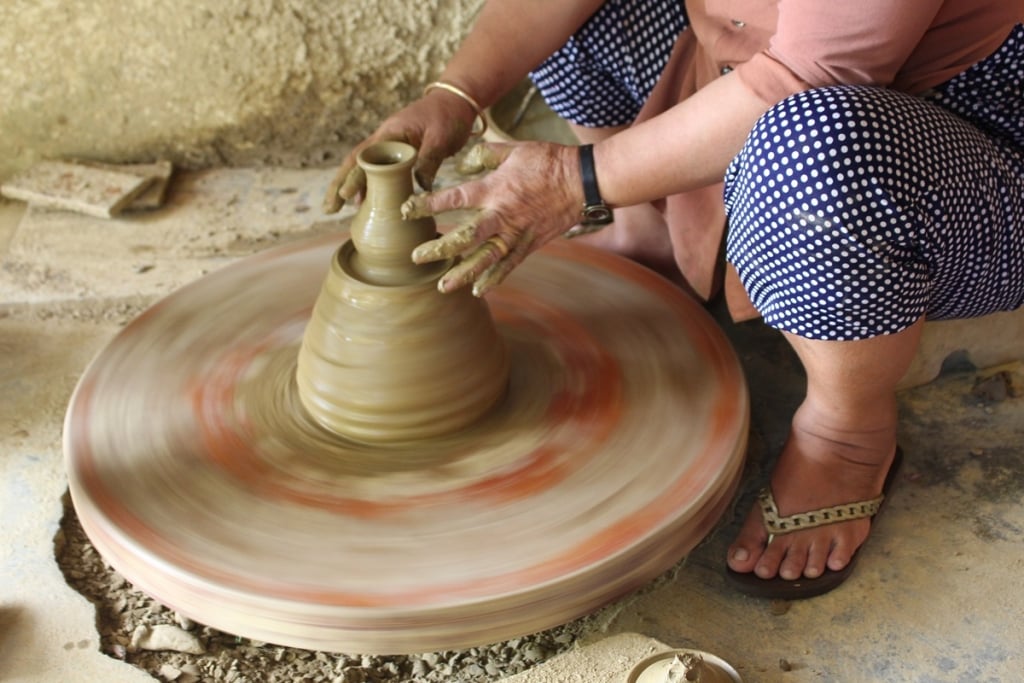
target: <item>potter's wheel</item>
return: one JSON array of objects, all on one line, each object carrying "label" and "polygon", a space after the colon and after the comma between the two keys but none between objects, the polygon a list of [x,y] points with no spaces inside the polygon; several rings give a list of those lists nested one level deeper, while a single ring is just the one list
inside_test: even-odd
[{"label": "potter's wheel", "polygon": [[321,650],[385,653],[418,652],[484,644],[556,626],[621,596],[670,567],[705,536],[723,513],[741,473],[749,409],[742,374],[726,340],[703,309],[669,283],[623,259],[567,242],[552,244],[530,258],[487,299],[513,363],[509,393],[497,408],[462,432],[409,445],[367,446],[345,441],[317,427],[299,408],[294,377],[297,352],[329,260],[345,234],[267,251],[207,276],[158,303],[121,332],[93,361],[77,387],[66,417],[64,446],[72,496],[84,529],[102,555],[138,588],[196,621],[255,640]]}]

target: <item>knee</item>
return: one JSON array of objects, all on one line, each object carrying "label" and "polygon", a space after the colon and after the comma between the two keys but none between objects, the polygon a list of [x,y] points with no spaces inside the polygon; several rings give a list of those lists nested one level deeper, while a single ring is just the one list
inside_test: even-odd
[{"label": "knee", "polygon": [[831,86],[797,93],[776,104],[756,122],[742,149],[729,166],[725,179],[724,200],[731,231],[744,231],[749,224],[766,225],[765,217],[787,224],[809,222],[817,226],[840,220],[853,229],[862,224],[860,213],[877,204],[876,197],[884,197],[896,207],[915,191],[903,182],[907,174],[899,169],[913,168],[912,145],[898,137],[910,135],[895,119],[906,104],[893,101],[910,97],[881,88],[858,86]]},{"label": "knee", "polygon": [[828,196],[856,164],[863,170],[877,152],[864,148],[866,142],[878,136],[878,121],[870,113],[876,108],[871,101],[881,89],[852,86],[831,86],[797,93],[776,104],[757,121],[740,152],[731,163],[725,178],[725,194],[727,209],[734,211],[742,209],[744,203],[760,197],[773,202],[811,203],[816,194]]},{"label": "knee", "polygon": [[[756,308],[770,321],[785,320],[800,335],[805,323],[813,325],[813,338],[858,338],[865,330],[888,329],[888,321],[876,321],[870,316],[890,308],[881,295],[893,288],[917,292],[926,274],[909,245],[915,233],[914,217],[906,215],[900,203],[906,200],[908,146],[901,147],[893,137],[902,133],[888,121],[899,109],[881,89],[849,86],[811,90],[788,98],[768,111],[756,124],[743,149],[730,166],[725,191],[728,222],[726,257],[735,267]],[[818,318],[830,316],[842,323],[834,330]]]}]

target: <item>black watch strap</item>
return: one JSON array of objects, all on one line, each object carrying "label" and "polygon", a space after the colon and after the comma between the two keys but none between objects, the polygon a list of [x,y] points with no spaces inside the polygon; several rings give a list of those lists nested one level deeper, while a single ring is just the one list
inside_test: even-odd
[{"label": "black watch strap", "polygon": [[584,203],[581,215],[580,224],[589,226],[598,225],[607,225],[613,221],[612,209],[605,204],[600,194],[596,176],[592,144],[579,145],[579,159],[581,179],[583,187]]}]

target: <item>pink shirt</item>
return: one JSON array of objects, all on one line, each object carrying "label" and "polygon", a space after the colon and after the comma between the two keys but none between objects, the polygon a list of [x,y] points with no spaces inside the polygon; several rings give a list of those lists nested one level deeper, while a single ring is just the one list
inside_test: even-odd
[{"label": "pink shirt", "polygon": [[792,93],[811,87],[839,84],[881,85],[916,94],[942,83],[993,53],[1004,42],[1014,24],[1024,22],[1024,0],[776,0],[689,0],[687,7],[694,32],[714,61],[733,65],[745,82],[766,101],[777,101]]},{"label": "pink shirt", "polygon": [[[665,111],[720,75],[733,69],[748,87],[769,105],[795,93],[815,87],[840,84],[879,85],[918,95],[942,83],[993,53],[1004,42],[1015,24],[1024,23],[1024,0],[685,0],[691,30],[682,32],[659,82],[638,117],[638,122]],[[756,316],[731,268],[723,269],[717,258],[725,226],[721,184],[666,198],[664,208],[679,267],[698,295],[708,299],[724,281],[730,308],[737,320]]]}]

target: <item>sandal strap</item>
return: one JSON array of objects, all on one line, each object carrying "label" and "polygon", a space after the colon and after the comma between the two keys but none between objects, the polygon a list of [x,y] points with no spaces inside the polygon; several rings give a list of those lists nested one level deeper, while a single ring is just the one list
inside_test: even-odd
[{"label": "sandal strap", "polygon": [[770,534],[779,535],[815,527],[874,516],[878,511],[884,498],[884,494],[867,501],[844,504],[803,513],[799,513],[783,517],[779,515],[775,500],[769,488],[762,488],[757,496],[761,509],[764,525]]}]

